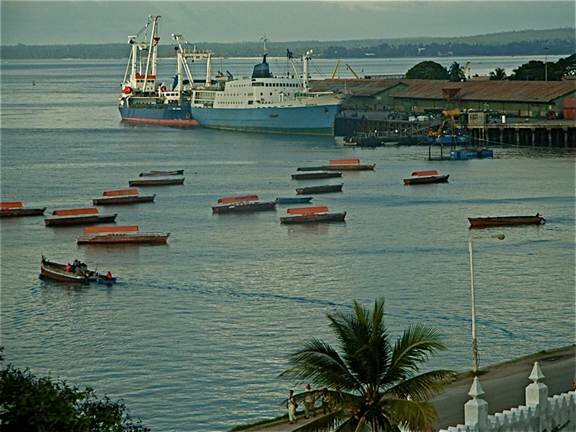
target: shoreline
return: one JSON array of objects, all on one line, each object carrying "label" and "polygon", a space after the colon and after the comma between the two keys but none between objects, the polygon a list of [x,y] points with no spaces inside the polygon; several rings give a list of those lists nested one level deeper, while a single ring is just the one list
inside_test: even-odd
[{"label": "shoreline", "polygon": [[[480,368],[479,379],[485,391],[483,398],[488,402],[489,414],[523,404],[525,387],[530,383],[528,377],[535,361],[539,362],[545,376],[543,381],[549,388],[549,396],[572,390],[576,369],[576,344],[539,351],[534,353]],[[438,421],[436,430],[464,422],[464,403],[470,399],[468,394],[473,378],[472,372],[462,372],[456,376],[455,380],[445,388],[443,392],[431,400],[438,412]],[[296,425],[290,425],[287,421],[287,414],[273,419],[265,419],[252,423],[233,427],[229,432],[243,431],[248,432],[286,432],[302,426],[306,423],[302,421]],[[304,412],[298,412],[299,417]]]}]

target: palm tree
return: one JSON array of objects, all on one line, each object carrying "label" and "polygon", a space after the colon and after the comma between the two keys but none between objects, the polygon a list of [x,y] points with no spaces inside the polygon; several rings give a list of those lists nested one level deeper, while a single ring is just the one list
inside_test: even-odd
[{"label": "palm tree", "polygon": [[457,62],[453,62],[449,68],[448,70],[449,78],[450,81],[457,82],[466,81],[466,76],[464,72],[464,68]]},{"label": "palm tree", "polygon": [[490,80],[505,80],[507,76],[506,75],[505,69],[498,67],[494,70],[495,71],[490,72]]},{"label": "palm tree", "polygon": [[[340,347],[341,353],[323,340],[313,339],[305,343],[304,347],[289,356],[289,368],[280,375],[330,389],[331,412],[322,415],[310,423],[301,427],[298,431],[369,431],[400,432],[400,427],[415,431],[430,431],[437,417],[434,407],[427,401],[454,377],[454,372],[446,370],[436,370],[417,375],[420,365],[436,352],[445,348],[436,330],[418,324],[409,326],[394,344],[384,324],[384,299],[376,299],[372,312],[355,301],[352,310],[327,315]],[[295,396],[301,401],[306,393]],[[321,391],[315,391],[315,396],[319,397]]]}]

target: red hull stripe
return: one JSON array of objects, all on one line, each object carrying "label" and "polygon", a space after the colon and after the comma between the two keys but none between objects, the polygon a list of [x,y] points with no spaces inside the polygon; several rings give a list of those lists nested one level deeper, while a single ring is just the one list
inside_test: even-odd
[{"label": "red hull stripe", "polygon": [[153,124],[169,126],[196,126],[200,123],[195,119],[159,119],[139,118],[135,118],[123,117],[122,120],[127,122],[136,123]]}]

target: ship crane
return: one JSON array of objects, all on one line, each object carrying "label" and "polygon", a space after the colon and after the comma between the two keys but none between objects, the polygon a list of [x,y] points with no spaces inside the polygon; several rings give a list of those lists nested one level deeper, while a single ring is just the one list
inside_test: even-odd
[{"label": "ship crane", "polygon": [[172,34],[173,39],[175,40],[178,46],[177,55],[178,92],[181,94],[183,90],[183,69],[189,81],[192,85],[194,82],[193,77],[186,59],[192,59],[192,61],[205,59],[207,61],[205,85],[210,87],[211,83],[211,58],[213,53],[210,51],[197,51],[195,46],[191,52],[184,47],[189,43],[183,38],[182,34]]}]

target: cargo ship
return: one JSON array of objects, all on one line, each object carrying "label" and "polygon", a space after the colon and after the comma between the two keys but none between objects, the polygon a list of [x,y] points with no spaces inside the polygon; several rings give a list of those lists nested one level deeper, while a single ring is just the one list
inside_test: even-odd
[{"label": "cargo ship", "polygon": [[[119,98],[119,109],[122,121],[132,124],[148,124],[168,126],[189,127],[198,126],[198,121],[191,115],[190,104],[191,87],[190,82],[179,81],[177,76],[170,86],[157,79],[157,49],[160,38],[158,34],[158,21],[161,16],[150,16],[146,25],[135,35],[128,38],[131,49],[129,59],[121,86],[121,94]],[[178,68],[180,68],[182,57],[185,53],[177,51]],[[205,53],[199,53],[202,57]]]},{"label": "cargo ship", "polygon": [[[306,52],[302,58],[303,66],[302,74],[298,73],[294,64],[292,54],[287,50],[288,59],[294,73],[283,76],[272,76],[267,58],[265,45],[262,62],[254,66],[252,76],[236,79],[230,74],[217,76],[213,81],[210,75],[211,68],[209,56],[206,69],[207,73],[204,85],[194,85],[191,94],[191,113],[193,118],[199,121],[200,126],[210,128],[240,131],[334,136],[334,123],[342,102],[341,98],[332,92],[318,92],[310,90],[308,66],[313,51]],[[193,77],[188,75],[189,82],[194,82]]]}]

